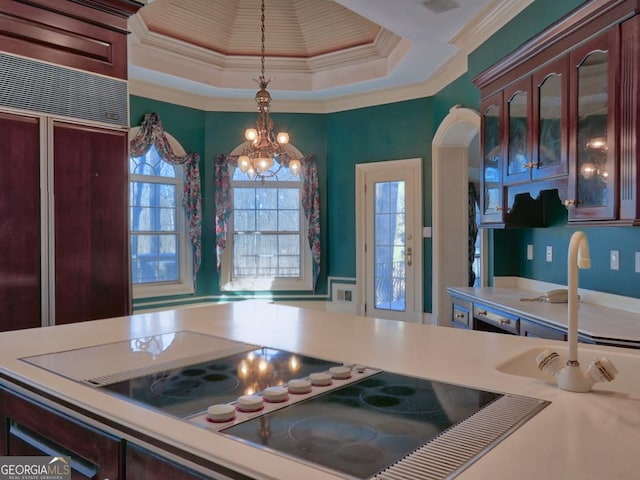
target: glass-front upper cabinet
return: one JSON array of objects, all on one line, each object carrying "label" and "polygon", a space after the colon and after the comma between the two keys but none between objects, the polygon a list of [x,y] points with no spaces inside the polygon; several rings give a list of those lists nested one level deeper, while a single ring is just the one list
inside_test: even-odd
[{"label": "glass-front upper cabinet", "polygon": [[569,59],[567,55],[547,65],[534,72],[533,77],[534,96],[533,101],[533,158],[532,179],[536,180],[568,174],[568,137],[567,133],[568,107],[568,71]]},{"label": "glass-front upper cabinet", "polygon": [[503,122],[502,113],[502,92],[483,100],[481,107],[482,116],[481,118],[483,162],[482,166],[481,217],[481,223],[503,223],[503,197],[501,173],[503,156],[502,127]]},{"label": "glass-front upper cabinet", "polygon": [[571,166],[567,204],[569,211],[569,220],[614,219],[616,211],[615,198],[616,173],[615,162],[616,155],[615,126],[616,115],[615,106],[615,72],[618,65],[611,65],[616,61],[615,47],[617,43],[613,34],[607,34],[596,38],[571,53],[572,76],[571,81],[572,92],[571,119],[574,125],[571,129],[571,154],[575,159]]},{"label": "glass-front upper cabinet", "polygon": [[531,180],[531,170],[534,165],[532,161],[531,129],[529,123],[531,108],[531,77],[527,77],[506,89],[504,93],[506,101],[505,107],[507,119],[507,154],[504,169],[504,184],[508,185]]}]

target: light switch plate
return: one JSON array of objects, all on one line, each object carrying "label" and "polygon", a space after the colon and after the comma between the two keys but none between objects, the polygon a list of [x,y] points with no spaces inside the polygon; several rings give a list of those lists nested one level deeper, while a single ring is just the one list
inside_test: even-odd
[{"label": "light switch plate", "polygon": [[533,260],[533,245],[527,245],[527,260]]},{"label": "light switch plate", "polygon": [[610,253],[610,269],[613,270],[619,270],[620,268],[620,251],[618,250],[611,250]]},{"label": "light switch plate", "polygon": [[547,247],[546,245],[546,261],[548,262],[552,262],[553,258],[553,250],[552,246],[548,245]]},{"label": "light switch plate", "polygon": [[640,273],[640,252],[635,252],[635,271],[636,273]]}]

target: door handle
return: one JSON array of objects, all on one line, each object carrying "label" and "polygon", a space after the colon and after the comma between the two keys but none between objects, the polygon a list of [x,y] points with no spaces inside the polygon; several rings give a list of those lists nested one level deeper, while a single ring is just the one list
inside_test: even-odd
[{"label": "door handle", "polygon": [[412,266],[412,249],[410,246],[407,250],[406,258],[408,267],[409,266]]}]

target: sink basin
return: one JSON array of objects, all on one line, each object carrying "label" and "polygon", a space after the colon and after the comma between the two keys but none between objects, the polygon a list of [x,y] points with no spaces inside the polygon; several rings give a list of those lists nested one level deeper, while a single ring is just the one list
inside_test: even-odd
[{"label": "sink basin", "polygon": [[[618,371],[616,378],[611,382],[597,383],[593,386],[593,390],[630,394],[640,394],[640,354],[634,350],[616,352],[593,349],[579,348],[578,353],[581,368],[585,371],[593,360],[605,355],[614,365]],[[495,366],[497,370],[508,374],[536,379],[555,385],[552,378],[538,369],[536,362],[536,356],[545,350],[556,351],[564,364],[568,356],[568,348],[557,348],[557,346],[542,346],[529,349]]]}]

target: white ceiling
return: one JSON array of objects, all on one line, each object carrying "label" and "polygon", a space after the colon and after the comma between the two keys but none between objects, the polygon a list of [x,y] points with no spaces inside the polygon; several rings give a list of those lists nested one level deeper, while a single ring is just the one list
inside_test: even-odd
[{"label": "white ceiling", "polygon": [[[273,110],[306,111],[331,111],[431,95],[466,71],[466,58],[469,53],[534,0],[266,0],[265,9],[265,77],[274,79],[268,88],[274,98]],[[253,80],[260,74],[260,0],[147,0],[146,4],[129,22],[129,76],[132,93],[169,100],[183,97],[181,103],[208,108],[249,110],[255,108],[251,100],[258,87]]]}]

